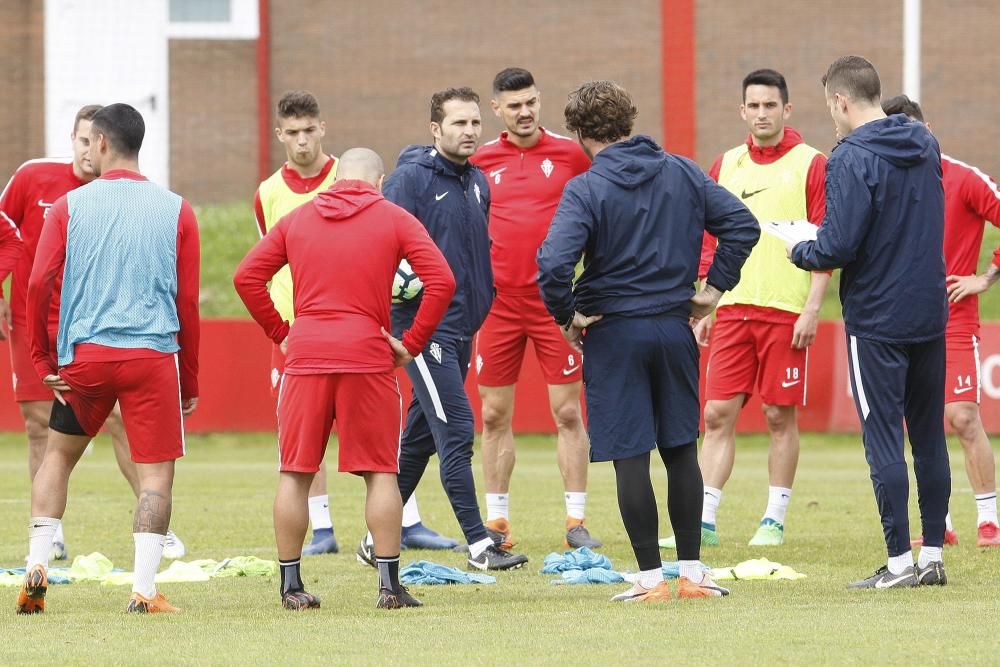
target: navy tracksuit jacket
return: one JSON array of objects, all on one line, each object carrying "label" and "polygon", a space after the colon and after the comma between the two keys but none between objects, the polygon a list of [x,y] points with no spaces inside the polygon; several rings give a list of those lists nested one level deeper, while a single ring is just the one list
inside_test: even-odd
[{"label": "navy tracksuit jacket", "polygon": [[[438,453],[442,482],[469,545],[488,537],[479,511],[471,465],[474,435],[474,417],[464,386],[470,360],[472,340],[491,308],[494,292],[488,231],[489,187],[484,175],[471,163],[461,166],[446,159],[430,146],[409,146],[401,152],[397,166],[384,183],[384,197],[413,214],[425,227],[445,257],[455,277],[457,287],[452,303],[424,351],[405,369],[413,385],[413,397],[407,413],[405,430],[401,439],[399,485],[404,503],[412,494],[424,472],[431,455]],[[393,304],[391,315],[394,334],[399,336],[413,321],[420,299],[408,304]]]},{"label": "navy tracksuit jacket", "polygon": [[826,169],[826,216],[814,241],[797,244],[791,260],[807,271],[842,268],[840,291],[848,343],[852,389],[863,432],[864,445],[890,557],[909,551],[908,480],[904,454],[904,418],[911,442],[925,545],[942,546],[951,482],[943,423],[945,356],[944,335],[948,314],[943,253],[944,203],[939,145],[925,126],[900,114],[859,126],[834,149]]},{"label": "navy tracksuit jacket", "polygon": [[[538,279],[543,299],[557,322],[564,325],[576,310],[586,315],[603,315],[603,319],[589,327],[584,338],[584,375],[592,461],[621,460],[643,454],[658,446],[664,448],[690,444],[697,439],[699,417],[698,388],[698,350],[688,322],[705,229],[719,238],[719,246],[706,281],[724,292],[737,285],[742,266],[761,233],[755,218],[737,198],[713,181],[691,160],[664,152],[651,138],[640,135],[606,147],[596,155],[590,169],[567,183],[547,236],[538,253]],[[575,268],[582,254],[585,268],[574,286]]]}]

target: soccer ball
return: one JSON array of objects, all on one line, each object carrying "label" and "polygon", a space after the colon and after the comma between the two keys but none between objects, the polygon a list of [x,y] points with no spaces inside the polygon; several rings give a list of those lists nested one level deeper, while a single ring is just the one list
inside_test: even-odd
[{"label": "soccer ball", "polygon": [[412,301],[421,293],[423,286],[421,279],[415,274],[406,259],[402,259],[395,273],[391,294],[393,303],[404,303]]}]

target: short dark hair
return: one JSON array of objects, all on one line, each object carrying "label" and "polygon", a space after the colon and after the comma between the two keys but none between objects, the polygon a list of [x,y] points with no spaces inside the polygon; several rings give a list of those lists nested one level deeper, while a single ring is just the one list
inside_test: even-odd
[{"label": "short dark hair", "polygon": [[473,102],[478,105],[480,102],[480,97],[475,91],[468,87],[461,87],[457,88],[450,88],[434,93],[431,99],[431,122],[441,123],[445,116],[443,108],[445,103],[452,100],[457,100],[465,102]]},{"label": "short dark hair", "polygon": [[924,123],[924,117],[920,105],[906,95],[899,95],[883,102],[882,105],[883,110],[886,115],[902,114]]},{"label": "short dark hair", "polygon": [[317,99],[311,92],[303,90],[295,90],[284,93],[277,103],[277,117],[281,119],[294,118],[318,118],[320,113],[320,108]]},{"label": "short dark hair", "polygon": [[516,91],[525,89],[535,85],[533,75],[528,71],[522,68],[510,67],[503,70],[496,75],[493,81],[493,94],[496,95],[502,92],[509,91]]},{"label": "short dark hair", "polygon": [[874,66],[866,59],[859,56],[850,55],[840,57],[832,63],[821,80],[822,84],[833,92],[844,93],[853,100],[870,102],[877,105],[881,96],[881,85],[879,76]]},{"label": "short dark hair", "polygon": [[781,99],[783,104],[787,104],[789,100],[788,87],[784,76],[775,70],[766,68],[755,70],[750,73],[743,79],[742,86],[743,100],[745,101],[747,88],[752,85],[761,85],[771,87],[775,87],[779,89]]},{"label": "short dark hair", "polygon": [[634,122],[638,112],[628,92],[620,85],[612,81],[602,80],[585,83],[571,92],[564,110],[566,128],[583,138],[606,143],[612,143],[627,137],[631,134]]},{"label": "short dark hair", "polygon": [[80,108],[76,114],[73,127],[73,134],[76,134],[78,130],[80,121],[85,120],[89,121],[92,120],[95,114],[102,109],[102,105],[92,104],[90,105],[86,105]]},{"label": "short dark hair", "polygon": [[137,156],[142,145],[145,131],[144,121],[140,113],[133,107],[124,103],[116,103],[104,107],[97,111],[91,119],[91,132],[104,135],[113,151],[123,157],[132,158]]}]

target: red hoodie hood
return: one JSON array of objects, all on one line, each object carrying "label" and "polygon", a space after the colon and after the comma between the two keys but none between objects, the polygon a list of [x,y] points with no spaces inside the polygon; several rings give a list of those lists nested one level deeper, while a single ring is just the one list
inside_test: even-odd
[{"label": "red hoodie hood", "polygon": [[342,220],[352,217],[376,203],[384,199],[381,193],[366,181],[358,180],[342,180],[334,183],[331,187],[315,196],[312,202],[317,211],[325,218],[331,220]]},{"label": "red hoodie hood", "polygon": [[752,140],[752,134],[748,134],[746,142],[748,146],[751,159],[758,164],[769,164],[776,161],[786,154],[796,145],[803,143],[801,135],[793,128],[786,125],[784,128],[784,134],[780,143],[776,146],[760,147],[756,146]]}]

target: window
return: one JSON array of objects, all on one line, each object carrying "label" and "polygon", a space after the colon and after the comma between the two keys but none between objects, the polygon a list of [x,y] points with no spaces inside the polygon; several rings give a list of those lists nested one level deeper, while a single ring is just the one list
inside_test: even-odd
[{"label": "window", "polygon": [[258,0],[169,0],[169,22],[168,37],[175,39],[256,39],[259,34]]}]

